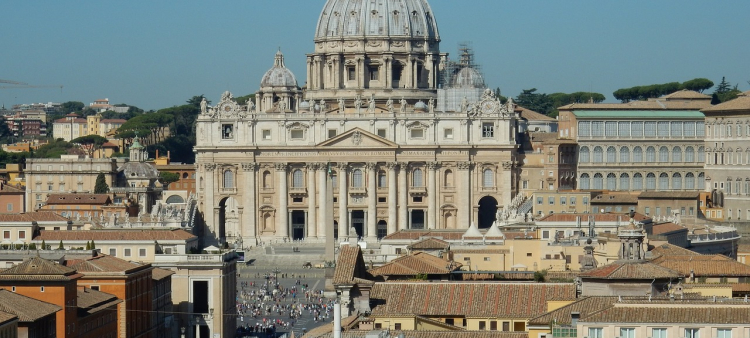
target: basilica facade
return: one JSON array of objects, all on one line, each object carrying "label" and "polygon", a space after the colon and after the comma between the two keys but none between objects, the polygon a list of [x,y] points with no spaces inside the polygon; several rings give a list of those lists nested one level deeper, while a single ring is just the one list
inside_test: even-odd
[{"label": "basilica facade", "polygon": [[[314,51],[307,56],[307,80],[305,88],[298,87],[295,75],[286,68],[283,53],[276,53],[273,67],[264,76],[254,101],[238,104],[231,93],[225,92],[218,103],[210,107],[204,102],[197,123],[196,157],[199,205],[205,219],[207,235],[220,242],[248,244],[266,240],[323,240],[328,236],[374,240],[401,229],[467,229],[473,221],[481,228],[490,226],[498,209],[510,203],[516,192],[515,158],[517,118],[512,101],[502,104],[492,90],[460,91],[477,94],[465,96],[448,111],[435,107],[446,107],[438,99],[438,90],[444,90],[448,57],[439,48],[440,39],[435,18],[426,0],[328,0],[320,16],[314,42]],[[478,81],[451,81],[451,83],[468,83],[475,89]],[[454,67],[451,72],[467,74]]]}]

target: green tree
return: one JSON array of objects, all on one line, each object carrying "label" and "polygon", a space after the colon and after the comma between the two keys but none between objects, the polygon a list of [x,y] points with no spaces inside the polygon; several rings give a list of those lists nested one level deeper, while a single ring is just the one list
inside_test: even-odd
[{"label": "green tree", "polygon": [[248,95],[237,97],[235,97],[235,101],[239,104],[242,105],[246,105],[248,100],[253,101],[255,101],[255,94],[248,94]]},{"label": "green tree", "polygon": [[718,94],[722,94],[728,92],[732,89],[731,85],[726,80],[723,76],[721,81],[717,86],[714,92],[714,93]]},{"label": "green tree", "polygon": [[31,243],[28,245],[28,249],[31,250],[36,250],[37,248],[36,249],[36,245],[35,243]]},{"label": "green tree", "polygon": [[536,87],[531,89],[524,89],[515,99],[515,103],[523,107],[537,112],[545,115],[549,115],[553,112],[554,108],[552,99],[547,94],[541,93],[537,93]]},{"label": "green tree", "polygon": [[47,246],[45,240],[43,240],[41,244],[42,250],[47,250]]},{"label": "green tree", "polygon": [[159,173],[161,180],[165,186],[169,186],[170,184],[179,180],[181,176],[177,173],[167,172],[163,171]]},{"label": "green tree", "polygon": [[71,143],[77,145],[84,153],[90,157],[92,157],[95,152],[100,149],[102,145],[108,141],[107,139],[98,135],[87,135],[71,140]]},{"label": "green tree", "polygon": [[722,81],[718,84],[712,96],[711,104],[717,104],[731,100],[737,98],[741,92],[738,88],[738,84],[732,87],[730,83],[726,81],[725,77],[722,77]]},{"label": "green tree", "polygon": [[682,88],[684,89],[696,91],[702,93],[706,90],[714,86],[713,82],[705,78],[694,78],[696,79],[689,80],[682,83]]},{"label": "green tree", "polygon": [[36,149],[35,154],[35,158],[58,158],[62,155],[71,153],[71,149],[75,148],[74,145],[61,139],[55,139],[57,140],[51,141],[47,144],[40,147]]},{"label": "green tree", "polygon": [[[200,105],[202,101],[205,97],[202,93],[201,95],[192,97],[186,101],[188,105],[191,105],[197,108],[200,108]],[[212,102],[208,100],[207,99],[207,103],[209,104]]]},{"label": "green tree", "polygon": [[58,250],[64,250],[64,247],[63,242],[61,239],[58,246]]},{"label": "green tree", "polygon": [[85,248],[85,250],[91,250],[91,245],[90,241],[87,241]]},{"label": "green tree", "polygon": [[86,105],[82,102],[78,101],[69,101],[61,104],[59,110],[63,115],[75,112],[78,112],[82,110],[85,106]]},{"label": "green tree", "polygon": [[89,249],[93,250],[96,249],[96,245],[93,239],[91,241],[91,248]]},{"label": "green tree", "polygon": [[542,271],[538,271],[534,272],[534,276],[533,277],[535,282],[545,282],[546,280],[547,271],[545,270],[540,270]]},{"label": "green tree", "polygon": [[106,179],[103,173],[99,173],[97,176],[95,183],[94,192],[96,194],[105,194],[109,192],[109,187],[107,183],[106,184]]},{"label": "green tree", "polygon": [[10,129],[4,117],[0,117],[0,142],[4,144],[10,144],[15,142],[16,138]]}]

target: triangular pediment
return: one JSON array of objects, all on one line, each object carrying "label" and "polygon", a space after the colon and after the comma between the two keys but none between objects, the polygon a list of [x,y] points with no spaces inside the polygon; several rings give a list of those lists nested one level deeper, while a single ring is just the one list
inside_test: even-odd
[{"label": "triangular pediment", "polygon": [[354,128],[318,144],[317,147],[336,148],[397,148],[398,145],[390,141],[359,128]]}]

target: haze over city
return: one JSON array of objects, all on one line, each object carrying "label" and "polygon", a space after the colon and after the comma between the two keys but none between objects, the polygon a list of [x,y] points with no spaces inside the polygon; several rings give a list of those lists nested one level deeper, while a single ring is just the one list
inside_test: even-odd
[{"label": "haze over city", "polygon": [[[277,0],[273,1],[229,1],[217,3],[200,1],[152,2],[77,1],[73,2],[0,2],[1,22],[0,46],[4,49],[0,78],[40,86],[65,86],[30,89],[0,89],[0,103],[8,107],[19,103],[78,100],[88,103],[107,96],[114,103],[125,103],[147,109],[158,109],[184,103],[191,96],[204,94],[215,102],[226,89],[240,96],[256,91],[262,74],[273,65],[273,54],[280,47],[300,86],[305,84],[305,54],[313,51],[312,36],[324,0]],[[543,93],[585,91],[600,92],[613,102],[612,92],[619,88],[705,77],[719,84],[722,76],[743,91],[749,88],[750,23],[743,16],[750,11],[750,1],[732,1],[712,3],[693,1],[562,2],[470,1],[436,0],[430,3],[440,26],[442,49],[456,59],[457,44],[468,41],[472,43],[490,88],[500,87],[504,96],[517,96],[522,89],[536,88]]]}]

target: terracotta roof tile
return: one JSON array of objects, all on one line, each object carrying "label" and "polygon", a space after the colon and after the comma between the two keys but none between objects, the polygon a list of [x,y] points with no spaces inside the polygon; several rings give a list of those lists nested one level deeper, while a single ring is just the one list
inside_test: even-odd
[{"label": "terracotta roof tile", "polygon": [[634,262],[620,261],[580,273],[579,277],[583,278],[602,279],[653,279],[676,278],[683,277],[680,273],[650,262]]},{"label": "terracotta roof tile", "polygon": [[437,250],[446,249],[450,247],[449,243],[440,239],[430,237],[417,242],[410,245],[407,248],[411,250]]},{"label": "terracotta roof tile", "polygon": [[124,273],[128,273],[142,269],[146,269],[150,268],[150,264],[138,264],[112,256],[106,255],[100,255],[82,260],[76,260],[66,261],[66,266],[67,266],[85,275],[89,273],[115,273],[119,272]]},{"label": "terracotta roof tile", "polygon": [[519,112],[520,118],[531,121],[557,121],[556,119],[539,113],[534,111],[520,106],[516,106],[515,109],[516,112]]},{"label": "terracotta roof tile", "polygon": [[703,109],[702,112],[707,113],[723,112],[736,111],[750,111],[750,96],[740,96],[732,100],[727,101],[717,105]]},{"label": "terracotta roof tile", "polygon": [[711,96],[700,93],[696,91],[684,89],[661,97],[668,100],[673,99],[671,100],[678,99],[692,99],[707,100],[711,100]]},{"label": "terracotta roof tile", "polygon": [[107,293],[87,288],[77,290],[77,304],[78,308],[82,309],[91,314],[105,309],[114,306],[122,301],[114,295]]},{"label": "terracotta roof tile", "polygon": [[16,265],[7,269],[0,271],[0,279],[7,280],[67,280],[79,276],[75,270],[45,259],[36,256],[27,259]]},{"label": "terracotta roof tile", "polygon": [[454,263],[454,269],[449,269],[446,267],[448,263],[446,260],[436,257],[427,253],[419,252],[414,254],[397,258],[379,267],[368,270],[374,276],[413,276],[419,274],[448,274],[462,265]]},{"label": "terracotta roof tile", "polygon": [[32,298],[21,295],[4,289],[0,289],[0,311],[6,312],[14,315],[18,317],[20,322],[32,322],[49,315],[54,314],[63,308],[56,305],[48,303]]},{"label": "terracotta roof tile", "polygon": [[[587,213],[555,213],[546,216],[536,222],[575,222],[577,217],[581,217],[581,219],[588,219],[588,216],[594,216],[596,222],[615,222],[619,219],[623,222],[628,222],[630,217],[623,213],[597,213],[593,214]],[[652,219],[650,217],[636,212],[635,214],[634,221],[641,222]]]},{"label": "terracotta roof tile", "polygon": [[[404,338],[529,338],[528,332],[479,331],[460,331],[454,330],[432,331],[391,330],[388,337],[392,338],[399,337],[402,333]],[[333,338],[332,325],[329,324],[324,326],[313,329],[302,337],[305,338]],[[369,338],[374,331],[354,330],[341,332],[341,338]]]},{"label": "terracotta roof tile", "polygon": [[640,199],[698,199],[700,194],[699,192],[687,191],[679,192],[681,191],[671,191],[667,192],[653,191],[644,191],[637,197]]},{"label": "terracotta roof tile", "polygon": [[750,314],[750,304],[745,305],[731,306],[724,304],[680,304],[680,306],[672,306],[666,305],[662,307],[653,306],[625,305],[617,304],[613,307],[604,309],[586,317],[581,317],[580,322],[601,323],[676,323],[703,324],[707,323],[724,324],[746,324]]},{"label": "terracotta roof tile", "polygon": [[638,196],[630,194],[616,193],[618,194],[604,194],[598,195],[590,200],[591,204],[637,204],[638,200]]},{"label": "terracotta roof tile", "polygon": [[175,274],[175,272],[171,270],[160,268],[154,268],[152,271],[152,279],[155,280],[161,280],[165,278]]},{"label": "terracotta roof tile", "polygon": [[198,237],[182,229],[164,230],[124,230],[116,229],[114,230],[98,230],[76,231],[51,231],[47,230],[41,231],[40,235],[36,236],[34,240],[39,241],[43,240],[56,242],[61,240],[66,241],[74,240],[79,241],[85,241],[92,240],[97,241],[146,240],[156,241],[163,240],[189,240]]},{"label": "terracotta roof tile", "polygon": [[[446,241],[460,241],[463,239],[471,239],[468,237],[464,238],[463,236],[466,232],[467,229],[445,229],[441,230],[400,230],[394,233],[392,233],[383,238],[383,240],[419,240],[428,237],[432,237]],[[527,233],[516,231],[503,231],[507,239],[520,238],[531,236],[533,239],[536,234],[531,232]],[[486,233],[487,229],[478,229],[482,234]],[[480,241],[483,238],[479,237]]]},{"label": "terracotta roof tile", "polygon": [[18,318],[18,316],[14,315],[14,314],[2,311],[0,311],[0,323],[5,323],[13,320],[17,320]]},{"label": "terracotta roof tile", "polygon": [[105,194],[80,194],[76,193],[74,194],[52,194],[48,196],[47,203],[49,205],[66,205],[70,204],[93,205],[105,205],[112,202],[109,196]]},{"label": "terracotta roof tile", "polygon": [[530,318],[538,316],[546,312],[548,299],[575,299],[576,294],[575,285],[571,283],[562,284],[524,283],[427,283],[404,282],[402,283],[376,283],[371,292],[371,297],[376,304],[372,311],[373,316],[395,315],[454,316],[510,318]]},{"label": "terracotta roof tile", "polygon": [[652,227],[652,234],[654,235],[658,235],[679,231],[688,231],[687,228],[677,224],[669,222],[658,224]]},{"label": "terracotta roof tile", "polygon": [[39,212],[17,213],[0,213],[0,223],[5,222],[31,222],[35,221],[40,222],[46,222],[63,221],[67,223],[68,219],[53,212],[49,211],[37,211]]},{"label": "terracotta roof tile", "polygon": [[698,253],[672,244],[666,243],[655,247],[651,250],[649,252],[656,257],[656,256],[667,255],[701,255]]},{"label": "terracotta roof tile", "polygon": [[337,260],[333,278],[333,285],[349,285],[355,283],[355,278],[359,278],[358,282],[365,280],[369,280],[370,275],[367,273],[360,247],[358,246],[342,246]]},{"label": "terracotta roof tile", "polygon": [[558,110],[698,110],[712,106],[711,105],[709,100],[677,100],[655,99],[654,100],[642,101],[631,101],[627,103],[576,103],[563,106],[558,108]]},{"label": "terracotta roof tile", "polygon": [[750,266],[744,264],[730,259],[715,258],[710,260],[706,259],[698,260],[694,258],[701,256],[667,256],[657,263],[658,265],[678,272],[685,276],[689,276],[693,272],[696,277],[750,277]]},{"label": "terracotta roof tile", "polygon": [[616,297],[597,297],[584,298],[573,303],[552,311],[546,313],[540,316],[530,319],[528,323],[530,325],[548,325],[553,322],[557,323],[559,325],[571,325],[571,312],[578,312],[583,317],[595,312],[612,306],[619,299]]}]

